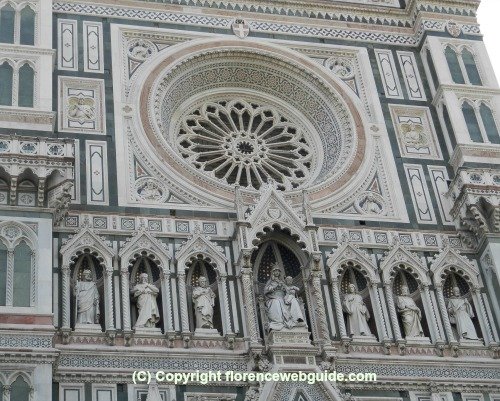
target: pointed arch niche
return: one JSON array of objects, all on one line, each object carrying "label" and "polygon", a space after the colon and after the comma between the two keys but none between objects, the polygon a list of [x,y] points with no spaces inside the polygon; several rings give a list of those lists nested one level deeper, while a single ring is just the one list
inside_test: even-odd
[{"label": "pointed arch niche", "polygon": [[[377,341],[374,335],[377,335],[380,342],[386,342],[389,338],[389,332],[388,321],[384,310],[382,306],[383,294],[379,286],[380,281],[376,268],[368,254],[357,246],[348,242],[344,242],[335,250],[330,255],[327,260],[336,315],[342,342],[357,341]],[[347,321],[342,305],[344,297],[350,284],[354,285],[356,290],[362,298],[371,316],[368,323],[372,336],[367,335],[363,336],[351,336]]]},{"label": "pointed arch niche", "polygon": [[[431,283],[427,268],[423,264],[419,257],[401,245],[395,244],[382,260],[380,265],[380,269],[382,273],[383,283],[387,303],[393,330],[394,338],[399,344],[403,339],[410,342],[429,343],[429,337],[433,343],[442,342],[444,337],[442,331],[442,327],[436,316],[439,316],[436,312],[437,307],[430,292],[430,287]],[[415,338],[408,338],[405,334],[400,315],[397,310],[398,298],[401,294],[402,287],[407,287],[409,291],[409,296],[415,303],[420,310],[421,316],[420,320],[423,330],[423,336]]]},{"label": "pointed arch niche", "polygon": [[176,253],[177,265],[177,285],[180,302],[180,328],[185,339],[191,334],[202,336],[207,334],[196,330],[196,321],[192,296],[192,289],[196,287],[199,278],[204,277],[208,280],[208,284],[214,292],[216,296],[215,300],[213,321],[215,329],[224,336],[233,336],[234,332],[230,310],[227,279],[227,259],[222,248],[212,241],[209,236],[202,234],[200,229],[196,229],[194,235],[184,242]]},{"label": "pointed arch niche", "polygon": [[250,261],[253,269],[253,284],[256,300],[258,329],[260,336],[267,344],[269,335],[268,322],[264,289],[271,275],[274,266],[279,267],[281,274],[280,276],[283,281],[287,277],[292,277],[293,286],[299,287],[299,291],[296,295],[304,318],[304,322],[309,330],[313,327],[310,310],[312,304],[304,267],[308,265],[309,256],[307,252],[302,249],[302,243],[300,243],[300,239],[290,234],[289,230],[282,230],[276,229],[260,237],[257,247],[252,253]]},{"label": "pointed arch niche", "polygon": [[107,333],[111,334],[115,332],[112,276],[113,270],[113,257],[114,253],[109,242],[102,238],[92,229],[87,224],[77,233],[69,237],[62,246],[60,252],[62,256],[61,274],[62,300],[62,328],[63,334],[71,331],[72,316],[75,312],[71,310],[73,293],[72,288],[82,271],[82,267],[87,264],[91,271],[93,279],[97,280],[96,285],[101,287],[100,293],[104,300],[104,313],[100,317]]},{"label": "pointed arch niche", "polygon": [[[158,288],[159,292],[156,298],[160,319],[155,326],[165,333],[173,331],[172,324],[171,288],[170,284],[171,266],[171,257],[165,244],[155,237],[145,229],[141,229],[130,238],[127,241],[119,253],[121,261],[120,269],[121,281],[122,303],[123,328],[126,333],[131,333],[137,319],[137,307],[132,295],[131,291],[137,283],[140,275],[145,272],[148,276],[148,282]],[[153,335],[155,330],[150,330]]]},{"label": "pointed arch niche", "polygon": [[[466,258],[450,247],[447,247],[436,255],[431,266],[431,270],[433,274],[433,280],[440,310],[443,319],[446,336],[451,344],[470,345],[482,345],[483,341],[486,346],[498,342],[498,334],[494,325],[490,311],[491,309],[482,284],[479,278],[479,269]],[[450,306],[450,298],[456,297],[453,293],[454,287],[458,287],[460,292],[458,297],[467,301],[471,306],[469,311],[478,339],[467,339],[457,335],[454,318],[450,316],[449,310]]]}]

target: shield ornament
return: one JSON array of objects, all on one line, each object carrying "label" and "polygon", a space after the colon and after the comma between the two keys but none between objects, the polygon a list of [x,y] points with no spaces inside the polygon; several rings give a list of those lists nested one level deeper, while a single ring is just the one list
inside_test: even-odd
[{"label": "shield ornament", "polygon": [[269,217],[274,218],[272,219],[277,219],[281,217],[281,210],[277,208],[270,208],[269,207],[268,212]]},{"label": "shield ornament", "polygon": [[245,38],[249,35],[250,29],[249,25],[242,19],[237,19],[232,23],[231,28],[234,34],[241,39]]}]

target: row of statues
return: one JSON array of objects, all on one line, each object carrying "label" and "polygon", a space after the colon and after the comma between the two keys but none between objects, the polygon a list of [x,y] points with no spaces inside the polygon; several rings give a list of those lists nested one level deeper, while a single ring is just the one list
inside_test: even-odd
[{"label": "row of statues", "polygon": [[[306,327],[306,321],[298,297],[299,288],[293,284],[293,278],[289,276],[282,280],[281,275],[281,270],[276,264],[271,271],[271,276],[264,288],[265,304],[269,330],[288,330],[298,327]],[[160,320],[160,315],[156,299],[160,291],[154,284],[149,283],[149,277],[147,273],[140,273],[138,281],[131,290],[132,294],[136,301],[137,313],[135,328],[153,328]],[[80,325],[98,324],[99,320],[99,294],[96,284],[93,280],[91,271],[86,269],[82,273],[82,280],[77,281],[74,288],[76,316],[76,323]],[[348,332],[349,336],[372,336],[368,322],[371,317],[361,295],[357,292],[354,284],[349,284],[342,301],[342,309],[347,316]],[[450,323],[455,325],[459,339],[479,340],[472,320],[474,316],[472,307],[467,299],[460,296],[460,291],[458,287],[453,287],[453,296],[448,299],[448,310]],[[192,295],[197,329],[214,329],[213,321],[215,300],[216,296],[213,290],[209,287],[207,278],[202,276],[198,280],[198,285],[193,288]],[[404,285],[396,299],[396,306],[402,322],[404,333],[406,338],[425,337],[421,322],[422,314],[420,309],[410,295],[408,287]]]}]

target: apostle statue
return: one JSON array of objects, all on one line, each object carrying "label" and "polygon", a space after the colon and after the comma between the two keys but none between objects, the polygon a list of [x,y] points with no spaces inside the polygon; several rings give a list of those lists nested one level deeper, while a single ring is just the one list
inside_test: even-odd
[{"label": "apostle statue", "polygon": [[423,337],[424,335],[423,330],[421,324],[421,312],[414,300],[410,297],[409,290],[407,286],[403,286],[401,290],[401,295],[397,297],[397,308],[402,320],[404,331],[406,337]]},{"label": "apostle statue", "polygon": [[212,289],[208,286],[208,282],[207,278],[202,276],[198,280],[198,286],[193,288],[192,299],[195,306],[196,328],[210,329],[214,329],[213,322],[214,306],[215,294]]},{"label": "apostle statue", "polygon": [[95,324],[99,323],[99,294],[95,283],[92,278],[92,274],[90,270],[86,269],[82,272],[83,281],[77,281],[77,282],[74,288],[74,292],[76,303],[76,311],[77,315],[76,320],[76,324]]},{"label": "apostle statue", "polygon": [[138,315],[135,325],[135,328],[153,328],[159,322],[160,318],[159,312],[156,300],[156,298],[159,293],[159,289],[154,285],[149,283],[148,277],[148,273],[141,273],[139,277],[139,282],[135,285],[131,291],[134,297],[137,301]]},{"label": "apostle statue", "polygon": [[296,325],[305,325],[305,321],[302,312],[297,296],[299,289],[298,287],[293,285],[293,279],[290,275],[285,278],[285,285],[286,283],[285,292],[284,303],[290,308],[290,312],[291,318],[295,326]]},{"label": "apostle statue", "polygon": [[284,327],[289,329],[293,327],[293,323],[291,317],[289,307],[285,304],[284,299],[286,291],[286,286],[281,277],[281,269],[275,264],[271,272],[271,277],[265,285],[264,292],[266,303],[266,307],[269,325],[269,330],[282,330]]},{"label": "apostle statue", "polygon": [[457,287],[453,287],[453,297],[450,297],[448,301],[448,310],[450,318],[450,323],[456,325],[459,340],[463,339],[478,340],[477,334],[473,323],[471,319],[474,315],[472,307],[466,298],[460,297],[460,289]]},{"label": "apostle statue", "polygon": [[349,334],[352,336],[370,336],[372,335],[367,322],[370,318],[369,312],[361,296],[356,291],[354,284],[349,284],[347,294],[345,294],[342,304],[344,312],[348,314]]}]

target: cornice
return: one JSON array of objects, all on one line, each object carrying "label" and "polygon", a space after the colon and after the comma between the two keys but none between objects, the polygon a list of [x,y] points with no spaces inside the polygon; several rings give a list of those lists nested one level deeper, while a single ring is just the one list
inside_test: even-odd
[{"label": "cornice", "polygon": [[[304,1],[292,0],[288,1],[252,0],[161,0],[161,2],[150,3],[145,0],[122,0],[118,2],[109,0],[102,0],[98,2],[68,2],[67,4],[75,3],[86,4],[94,6],[107,5],[122,8],[142,9],[202,15],[208,18],[226,16],[231,19],[238,18],[259,19],[264,17],[271,17],[273,21],[291,21],[301,24],[314,24],[324,21],[331,27],[332,22],[337,21],[347,27],[353,28],[358,23],[360,27],[368,25],[373,31],[373,25],[389,27],[393,31],[398,28],[414,28],[417,17],[420,13],[433,14],[438,18],[447,20],[451,19],[470,24],[477,24],[475,15],[478,4],[477,0],[465,1],[410,0],[405,9],[392,6],[384,6],[379,3],[367,4],[361,4],[354,1],[342,0],[333,1],[324,0]],[[54,11],[66,11],[59,6],[64,3],[54,2]],[[362,0],[367,2],[372,0]]]}]

